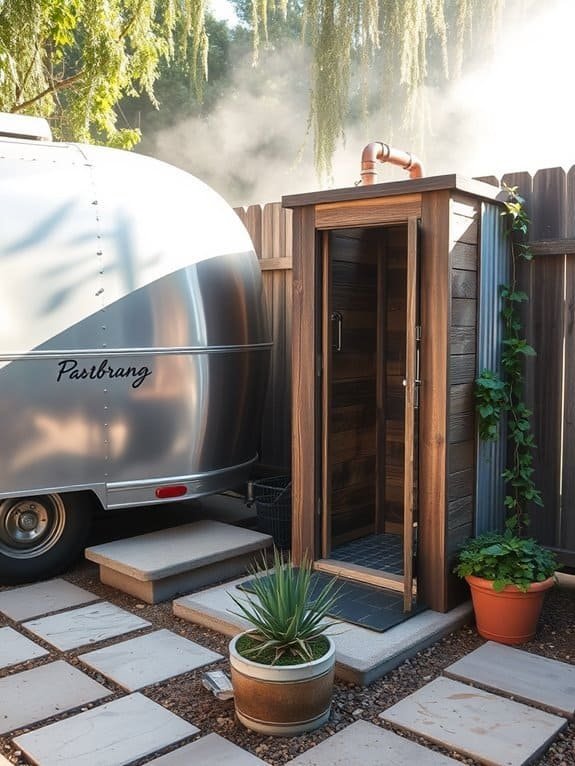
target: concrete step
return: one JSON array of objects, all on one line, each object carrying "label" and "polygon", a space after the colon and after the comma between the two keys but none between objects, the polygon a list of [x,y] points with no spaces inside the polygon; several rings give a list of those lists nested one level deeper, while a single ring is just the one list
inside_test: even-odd
[{"label": "concrete step", "polygon": [[[428,610],[382,633],[344,622],[337,622],[330,634],[336,646],[336,675],[344,680],[366,686],[386,674],[405,660],[469,621],[472,614],[472,606],[466,602],[445,615]],[[247,599],[247,593],[237,588],[247,577],[177,599],[172,603],[175,615],[187,621],[202,625],[229,636],[251,627],[247,621],[235,614],[238,609],[230,594],[240,599]]]},{"label": "concrete step", "polygon": [[86,549],[85,557],[100,565],[100,578],[103,583],[130,594],[148,603],[153,604],[244,573],[257,554],[272,545],[271,536],[220,522],[206,520],[91,547]]}]

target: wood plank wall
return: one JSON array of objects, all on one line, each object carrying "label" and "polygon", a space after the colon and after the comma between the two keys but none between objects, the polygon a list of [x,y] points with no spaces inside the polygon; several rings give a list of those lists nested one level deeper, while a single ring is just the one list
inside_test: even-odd
[{"label": "wood plank wall", "polygon": [[[525,308],[526,336],[536,348],[538,357],[528,363],[526,374],[526,398],[534,408],[533,426],[538,447],[535,457],[535,478],[544,495],[545,510],[533,512],[532,532],[546,543],[563,550],[562,560],[575,566],[575,388],[575,165],[567,172],[561,168],[542,169],[533,175],[527,172],[508,173],[500,177],[493,175],[482,176],[480,180],[518,186],[532,220],[530,239],[535,242],[536,259],[521,269],[521,284],[533,297]],[[262,462],[288,470],[290,462],[290,401],[289,336],[291,324],[291,210],[280,210],[279,202],[271,205],[240,208],[237,212],[248,227],[262,264],[266,295],[276,343],[262,439]],[[476,252],[473,247],[459,247],[457,254],[460,270],[473,272]],[[451,335],[452,348],[470,349],[472,341],[464,325],[458,325]],[[273,242],[272,252],[263,252],[262,229],[264,218],[268,227],[279,226],[279,232],[265,238],[266,246]],[[450,466],[457,466],[454,460],[468,460],[459,448],[452,448]],[[452,433],[465,424],[454,418],[449,425]],[[470,440],[453,442],[460,445]]]},{"label": "wood plank wall", "polygon": [[333,547],[353,539],[373,532],[375,523],[376,397],[377,292],[377,251],[369,241],[369,236],[358,229],[348,232],[331,232],[329,236],[329,249],[331,257],[331,309],[342,317],[342,337],[341,350],[332,352],[330,442],[328,446],[332,480],[331,493],[331,543]]},{"label": "wood plank wall", "polygon": [[447,550],[448,568],[452,567],[452,557],[461,545],[473,532],[475,477],[475,420],[473,390],[473,382],[476,376],[476,349],[478,306],[478,282],[479,202],[470,199],[453,197],[450,202],[450,222],[449,243],[451,266],[451,319],[449,353],[448,464],[447,470],[448,478],[447,500],[448,504],[447,531]]}]

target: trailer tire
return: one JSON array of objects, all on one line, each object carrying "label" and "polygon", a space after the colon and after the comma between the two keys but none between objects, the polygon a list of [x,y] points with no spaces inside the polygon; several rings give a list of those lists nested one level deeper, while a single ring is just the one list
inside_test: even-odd
[{"label": "trailer tire", "polygon": [[54,493],[45,495],[4,499],[0,501],[0,585],[30,582],[54,576],[68,567],[81,553],[89,535],[95,502],[94,498],[88,493]]}]

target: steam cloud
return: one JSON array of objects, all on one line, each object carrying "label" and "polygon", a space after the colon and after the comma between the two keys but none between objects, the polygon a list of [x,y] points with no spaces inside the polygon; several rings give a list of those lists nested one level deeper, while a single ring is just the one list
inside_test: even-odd
[{"label": "steam cloud", "polygon": [[[385,122],[376,114],[371,116],[369,134],[360,126],[347,127],[345,144],[336,151],[331,187],[352,186],[359,178],[361,148],[370,140],[389,141],[421,156],[426,175],[455,172],[469,176],[500,175],[510,172],[560,166],[568,169],[575,161],[573,134],[575,107],[569,75],[572,68],[572,31],[575,26],[575,4],[570,0],[555,0],[545,3],[508,0],[497,43],[464,78],[441,89],[426,88],[418,95],[422,106],[421,138],[413,140],[398,114],[393,137],[382,135],[377,125]],[[210,185],[234,206],[280,200],[282,195],[317,190],[321,185],[313,169],[312,138],[307,136],[309,63],[298,46],[294,45],[266,55],[265,78],[253,77],[250,60],[235,66],[233,83],[208,118],[186,120],[157,135],[154,155],[185,169]],[[406,177],[402,171],[387,166],[381,169],[380,180]]]}]

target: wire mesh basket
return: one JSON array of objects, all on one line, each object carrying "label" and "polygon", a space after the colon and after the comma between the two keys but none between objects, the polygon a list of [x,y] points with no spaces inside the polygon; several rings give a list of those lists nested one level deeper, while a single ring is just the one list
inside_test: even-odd
[{"label": "wire mesh basket", "polygon": [[283,551],[291,548],[291,529],[292,503],[291,480],[289,476],[279,476],[263,479],[253,483],[253,488],[259,531],[272,536],[275,546]]}]

